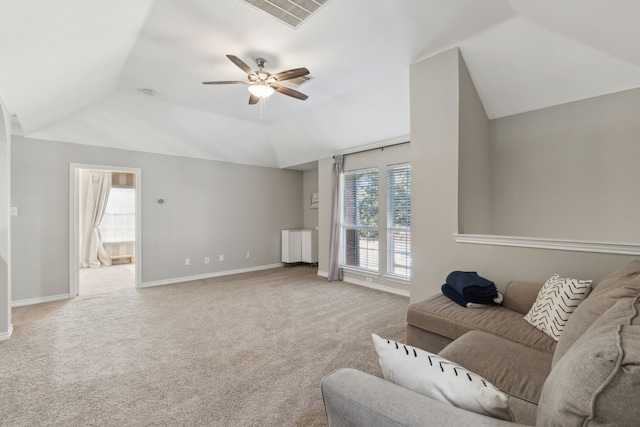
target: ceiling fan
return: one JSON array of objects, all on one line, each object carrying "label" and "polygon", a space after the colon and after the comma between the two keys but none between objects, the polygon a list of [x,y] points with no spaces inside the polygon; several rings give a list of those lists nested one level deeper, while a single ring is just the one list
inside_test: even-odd
[{"label": "ceiling fan", "polygon": [[228,84],[247,84],[250,93],[249,104],[257,104],[259,100],[271,96],[275,91],[291,97],[302,100],[306,100],[308,96],[300,92],[285,86],[282,86],[277,83],[304,76],[309,74],[309,70],[305,68],[297,68],[273,74],[263,70],[267,62],[264,58],[256,58],[257,71],[255,71],[239,58],[233,55],[226,55],[232,62],[246,73],[248,77],[248,81],[215,81],[203,82],[203,84],[211,85]]}]

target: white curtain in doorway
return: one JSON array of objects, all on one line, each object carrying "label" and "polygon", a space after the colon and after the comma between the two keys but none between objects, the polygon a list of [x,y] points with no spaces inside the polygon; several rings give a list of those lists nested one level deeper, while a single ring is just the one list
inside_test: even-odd
[{"label": "white curtain in doorway", "polygon": [[111,186],[112,180],[111,173],[107,172],[93,172],[81,170],[80,173],[80,197],[79,204],[80,212],[79,225],[80,247],[80,266],[83,268],[91,267],[96,268],[102,265],[110,265],[110,257],[103,245],[101,233],[98,227],[103,218]]}]

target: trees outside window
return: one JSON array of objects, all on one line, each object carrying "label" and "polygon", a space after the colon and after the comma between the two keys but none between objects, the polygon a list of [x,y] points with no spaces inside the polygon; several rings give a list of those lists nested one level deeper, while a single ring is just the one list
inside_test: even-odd
[{"label": "trees outside window", "polygon": [[[395,277],[402,280],[409,279],[411,267],[410,238],[410,214],[411,210],[410,181],[411,169],[409,163],[387,165],[386,180],[380,182],[378,168],[363,169],[345,172],[342,178],[342,227],[341,266],[379,274],[380,266],[380,257],[386,257],[386,275]],[[386,230],[386,248],[380,248],[380,233],[385,231],[381,229],[379,205],[380,197],[380,185],[386,186],[383,190],[383,201],[386,193],[386,212],[383,206],[382,223]]]},{"label": "trees outside window", "polygon": [[396,165],[389,166],[387,172],[387,252],[388,257],[387,264],[387,274],[398,276],[405,278],[409,278],[411,269],[410,236],[411,199],[410,192],[410,183],[411,169],[409,164]]},{"label": "trees outside window", "polygon": [[374,272],[378,271],[379,246],[378,229],[379,225],[378,198],[378,172],[375,168],[348,172],[343,174],[343,193],[342,244],[342,265]]}]

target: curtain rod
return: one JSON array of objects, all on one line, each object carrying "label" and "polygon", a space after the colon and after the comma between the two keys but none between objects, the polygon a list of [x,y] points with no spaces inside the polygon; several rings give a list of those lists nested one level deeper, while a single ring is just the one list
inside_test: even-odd
[{"label": "curtain rod", "polygon": [[[389,148],[410,143],[410,141],[407,141],[403,142],[392,144],[385,146],[367,149],[355,152],[344,154],[343,156],[353,155],[354,154],[358,154],[371,151],[380,150],[384,151],[385,148]],[[332,157],[335,159],[335,156]]]}]

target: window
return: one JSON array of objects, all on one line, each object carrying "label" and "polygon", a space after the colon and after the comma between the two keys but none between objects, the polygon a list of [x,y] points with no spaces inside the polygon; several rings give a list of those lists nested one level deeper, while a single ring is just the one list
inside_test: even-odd
[{"label": "window", "polygon": [[409,278],[411,265],[410,246],[410,213],[411,209],[410,182],[411,169],[409,164],[388,166],[387,175],[387,242],[388,250],[387,273],[392,275]]},{"label": "window", "polygon": [[132,242],[135,241],[135,188],[119,187],[112,187],[110,191],[104,216],[99,226],[102,236],[103,242],[110,243]]},{"label": "window", "polygon": [[379,215],[378,210],[378,169],[360,170],[343,173],[342,199],[343,203],[342,234],[342,249],[341,253],[343,266],[377,272],[379,263],[378,230]]}]

